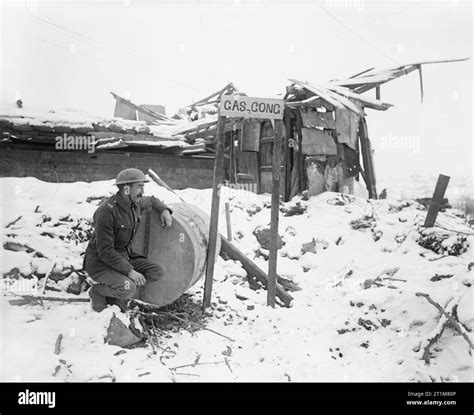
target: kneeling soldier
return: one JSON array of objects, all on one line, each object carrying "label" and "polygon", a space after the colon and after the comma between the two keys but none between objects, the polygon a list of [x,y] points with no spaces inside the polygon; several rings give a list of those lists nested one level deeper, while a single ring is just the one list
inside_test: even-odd
[{"label": "kneeling soldier", "polygon": [[148,181],[142,171],[132,168],[121,171],[117,176],[115,185],[118,186],[118,193],[102,202],[94,214],[94,231],[85,252],[84,269],[97,283],[89,291],[93,310],[99,312],[105,309],[109,303],[117,304],[124,312],[128,300],[136,295],[137,288],[149,281],[159,280],[163,275],[163,268],[160,264],[150,261],[143,256],[132,251],[133,240],[140,223],[141,211],[151,204],[152,208],[160,213],[162,227],[167,227],[172,225],[171,209],[156,198],[143,196],[144,192],[144,183]]}]

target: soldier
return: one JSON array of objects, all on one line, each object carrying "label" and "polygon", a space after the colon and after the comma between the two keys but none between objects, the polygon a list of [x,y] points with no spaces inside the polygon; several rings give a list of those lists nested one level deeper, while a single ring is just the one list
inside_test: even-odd
[{"label": "soldier", "polygon": [[84,269],[97,283],[89,291],[93,310],[97,312],[104,310],[108,304],[117,304],[124,312],[128,300],[136,295],[137,288],[149,281],[158,281],[163,275],[164,269],[160,264],[150,261],[140,254],[132,250],[133,240],[140,223],[141,211],[151,204],[152,208],[160,213],[162,227],[169,227],[172,223],[172,210],[155,197],[144,197],[144,183],[148,181],[141,170],[130,168],[122,171],[118,174],[115,184],[118,188],[118,193],[102,202],[94,214],[94,231],[85,252]]}]

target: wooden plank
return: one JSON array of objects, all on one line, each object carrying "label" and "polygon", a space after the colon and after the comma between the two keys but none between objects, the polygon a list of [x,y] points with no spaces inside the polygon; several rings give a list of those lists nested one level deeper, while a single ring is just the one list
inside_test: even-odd
[{"label": "wooden plank", "polygon": [[309,109],[307,112],[303,111],[301,113],[303,125],[305,127],[320,127],[328,129],[335,129],[336,127],[334,116],[334,112],[320,112]]},{"label": "wooden plank", "polygon": [[223,181],[224,167],[224,136],[226,117],[219,116],[218,121],[218,128],[214,171],[212,201],[209,234],[209,241],[206,264],[206,271],[203,304],[204,309],[210,306],[211,302],[213,279],[218,232],[219,207],[220,201],[220,187]]},{"label": "wooden plank", "polygon": [[208,96],[197,101],[187,106],[190,107],[205,104],[209,104],[209,100],[214,97],[217,96],[220,98],[221,95],[228,90],[228,89],[233,90],[235,89],[232,83],[229,83],[223,88],[213,93]]},{"label": "wooden plank", "polygon": [[232,242],[232,235],[231,222],[230,209],[229,202],[226,202],[225,205],[226,220],[227,230],[227,238],[229,242]]},{"label": "wooden plank", "polygon": [[359,135],[360,149],[362,156],[364,167],[364,173],[365,171],[364,179],[366,183],[369,194],[369,198],[373,199],[377,199],[376,182],[374,166],[373,162],[372,151],[369,138],[368,137],[368,131],[366,122],[365,118],[361,118],[359,124]]},{"label": "wooden plank", "polygon": [[165,140],[168,141],[181,141],[182,136],[168,135],[157,136],[152,134],[141,134],[139,133],[135,134],[131,134],[111,132],[95,132],[93,131],[88,134],[92,136],[97,140],[107,138],[111,138],[122,139],[126,142],[131,141],[147,141],[156,142]]},{"label": "wooden plank", "polygon": [[135,110],[142,113],[146,114],[152,118],[152,119],[156,119],[158,121],[165,121],[172,122],[173,124],[177,122],[177,121],[167,116],[162,114],[156,113],[155,112],[145,108],[143,108],[133,103],[129,100],[119,96],[116,94],[112,92],[110,92],[116,100],[121,102],[124,105],[129,106]]},{"label": "wooden plank", "polygon": [[312,128],[308,128],[302,127],[302,153],[306,155],[337,155],[337,148],[336,144],[331,136],[324,131]]},{"label": "wooden plank", "polygon": [[294,79],[289,79],[290,81],[303,87],[317,95],[330,103],[335,106],[343,109],[343,105],[336,99],[329,94],[326,91],[319,88],[306,82],[299,81]]},{"label": "wooden plank", "polygon": [[[241,251],[237,247],[231,243],[225,238],[221,236],[221,251],[233,260],[241,262],[243,267],[247,272],[249,276],[255,278],[259,281],[265,286],[268,286],[268,277],[265,272],[261,269],[252,261]],[[293,297],[284,290],[278,283],[276,286],[276,296],[283,302],[285,306],[290,307]]]},{"label": "wooden plank", "polygon": [[374,99],[360,95],[351,91],[348,88],[332,86],[328,88],[335,91],[340,94],[352,99],[357,100],[364,104],[366,107],[378,110],[382,110],[384,111],[393,106],[393,104],[388,103],[381,101],[378,99]]},{"label": "wooden plank", "polygon": [[363,111],[354,104],[354,103],[344,96],[321,86],[316,86],[311,84],[307,82],[296,81],[290,79],[290,81],[297,83],[305,88],[310,91],[322,97],[322,98],[338,108],[346,108],[362,116],[365,115]]},{"label": "wooden plank", "polygon": [[281,162],[281,145],[282,121],[276,120],[275,123],[275,139],[273,147],[273,160],[272,183],[271,216],[270,236],[271,235],[269,258],[268,284],[267,291],[267,306],[275,307],[275,300],[277,280],[277,275],[278,239],[279,210],[280,190]]},{"label": "wooden plank", "polygon": [[432,198],[430,204],[426,218],[423,226],[428,228],[434,226],[440,208],[443,201],[444,195],[448,185],[450,177],[445,175],[440,174],[438,178],[434,193]]},{"label": "wooden plank", "polygon": [[301,111],[297,109],[296,114],[296,120],[298,139],[298,149],[296,157],[297,167],[296,165],[298,177],[297,179],[298,183],[298,192],[302,191],[306,188],[305,181],[305,177],[304,158],[302,150],[303,132],[302,134],[303,127],[302,122]]},{"label": "wooden plank", "polygon": [[359,116],[350,111],[343,109],[335,109],[335,116],[337,139],[338,143],[344,143],[356,151],[357,143],[357,133],[359,122]]},{"label": "wooden plank", "polygon": [[258,152],[260,145],[259,141],[260,137],[261,123],[256,120],[244,120],[242,124],[241,143],[241,151],[251,151]]},{"label": "wooden plank", "polygon": [[1,143],[0,148],[0,176],[26,177],[30,176],[39,178],[40,180],[66,182],[108,180],[116,177],[117,173],[124,168],[131,167],[139,168],[145,171],[151,167],[161,174],[165,180],[169,181],[172,186],[180,189],[184,187],[207,188],[212,187],[213,167],[214,162],[212,158],[195,157],[179,157],[170,155],[150,154],[140,152],[134,153],[113,152],[109,151],[98,154],[91,154],[75,152],[43,151],[34,146],[34,150],[27,149],[28,145],[22,145],[18,150],[16,145]]}]

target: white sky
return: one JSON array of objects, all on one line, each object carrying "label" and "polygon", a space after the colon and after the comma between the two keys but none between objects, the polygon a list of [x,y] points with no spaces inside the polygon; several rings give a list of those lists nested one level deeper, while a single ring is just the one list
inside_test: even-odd
[{"label": "white sky", "polygon": [[[222,87],[229,81],[249,95],[273,97],[284,92],[289,77],[321,84],[328,80],[352,75],[370,67],[381,67],[425,60],[472,56],[472,6],[470,1],[369,1],[363,0],[281,1],[144,1],[75,1],[49,2],[29,0],[3,0],[1,10],[1,54],[0,81],[2,101],[15,102],[19,94],[26,105],[48,108],[81,108],[99,115],[113,115],[114,101],[109,91],[128,97],[138,104],[164,104],[168,114]],[[472,119],[472,61],[423,66],[424,96],[422,104],[417,71],[382,87],[382,99],[396,106],[385,112],[367,110],[369,133],[375,149],[376,172],[378,177],[404,175],[415,173],[471,176],[473,172]]]}]

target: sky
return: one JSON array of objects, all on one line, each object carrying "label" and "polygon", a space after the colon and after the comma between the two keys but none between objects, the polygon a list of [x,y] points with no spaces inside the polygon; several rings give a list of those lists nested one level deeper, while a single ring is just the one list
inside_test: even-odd
[{"label": "sky", "polygon": [[[472,57],[472,3],[460,0],[434,1],[301,0],[164,1],[130,0],[49,2],[37,0],[2,0],[0,11],[0,86],[2,102],[14,102],[20,97],[25,105],[46,108],[78,108],[98,115],[113,116],[114,105],[113,91],[139,104],[164,104],[168,114],[221,88],[229,82],[248,95],[259,97],[277,97],[283,95],[290,78],[319,83],[352,75],[372,67],[380,68],[420,61]],[[423,66],[424,99],[421,103],[419,79],[417,71],[381,87],[382,99],[395,106],[384,112],[367,109],[369,135],[373,145],[377,177],[397,177],[411,174],[463,176],[473,176],[472,113],[472,60],[464,62]]]}]

